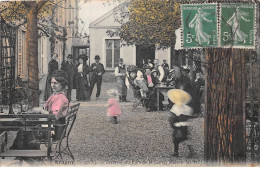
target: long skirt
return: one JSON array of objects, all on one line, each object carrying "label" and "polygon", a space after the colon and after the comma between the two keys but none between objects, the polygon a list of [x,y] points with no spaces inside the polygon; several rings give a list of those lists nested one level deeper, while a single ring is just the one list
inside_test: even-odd
[{"label": "long skirt", "polygon": [[88,84],[88,82],[86,78],[86,77],[83,76],[83,78],[79,73],[77,76],[77,89],[76,96],[77,100],[82,101],[89,100],[90,98],[89,92],[90,88]]},{"label": "long skirt", "polygon": [[125,77],[117,77],[117,83],[118,91],[120,96],[127,96],[127,86],[125,84]]}]

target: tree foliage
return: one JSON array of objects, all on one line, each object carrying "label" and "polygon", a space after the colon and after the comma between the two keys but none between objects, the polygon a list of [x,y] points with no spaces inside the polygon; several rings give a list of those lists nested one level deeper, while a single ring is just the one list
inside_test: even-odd
[{"label": "tree foliage", "polygon": [[180,27],[180,20],[181,16],[180,11],[180,3],[175,0],[132,0],[127,3],[126,8],[120,8],[120,17],[118,17],[118,13],[115,11],[115,20],[122,24],[121,28],[117,30],[110,30],[106,32],[111,36],[118,35],[125,41],[128,46],[133,44],[149,46],[154,45],[158,47],[167,47],[175,45],[175,30]]}]

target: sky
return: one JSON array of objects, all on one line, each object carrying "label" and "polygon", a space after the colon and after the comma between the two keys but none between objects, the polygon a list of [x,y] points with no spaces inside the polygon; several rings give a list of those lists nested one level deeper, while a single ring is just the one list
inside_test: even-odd
[{"label": "sky", "polygon": [[89,31],[89,25],[90,23],[103,15],[114,8],[117,4],[114,3],[109,5],[106,0],[86,0],[88,1],[84,3],[84,0],[81,0],[80,5],[79,16],[84,22],[84,24],[80,24],[80,28],[79,32],[87,33],[88,35]]}]

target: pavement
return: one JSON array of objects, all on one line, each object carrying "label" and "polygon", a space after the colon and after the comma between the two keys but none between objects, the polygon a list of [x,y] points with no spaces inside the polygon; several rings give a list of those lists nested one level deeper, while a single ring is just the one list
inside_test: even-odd
[{"label": "pavement", "polygon": [[[104,82],[102,85],[102,91],[99,99],[92,97],[90,102],[80,102],[80,106],[76,120],[70,136],[70,142],[71,150],[75,158],[74,166],[79,166],[200,166],[204,164],[203,160],[204,146],[203,118],[201,117],[194,119],[190,122],[191,126],[190,140],[194,147],[196,154],[194,158],[188,159],[187,157],[189,153],[186,145],[180,143],[180,156],[177,158],[171,156],[173,153],[173,145],[171,136],[172,130],[168,122],[169,111],[151,112],[146,112],[145,109],[140,106],[133,111],[132,108],[132,102],[134,99],[131,90],[128,90],[128,98],[129,102],[120,103],[123,113],[118,119],[120,123],[116,124],[109,123],[106,113],[108,95],[107,97],[106,91],[111,88],[116,88],[115,83]],[[95,88],[92,95],[95,96]]]}]

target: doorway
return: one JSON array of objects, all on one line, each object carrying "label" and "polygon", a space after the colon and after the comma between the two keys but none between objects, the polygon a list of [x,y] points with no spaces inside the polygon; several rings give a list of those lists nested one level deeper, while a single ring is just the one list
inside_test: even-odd
[{"label": "doorway", "polygon": [[142,67],[144,62],[147,63],[147,60],[150,59],[153,61],[155,58],[155,46],[148,46],[140,45],[136,45],[136,64],[138,67]]}]

